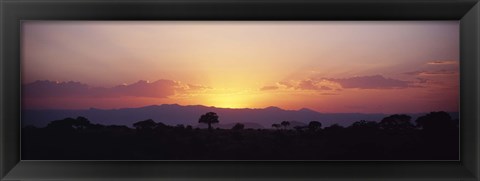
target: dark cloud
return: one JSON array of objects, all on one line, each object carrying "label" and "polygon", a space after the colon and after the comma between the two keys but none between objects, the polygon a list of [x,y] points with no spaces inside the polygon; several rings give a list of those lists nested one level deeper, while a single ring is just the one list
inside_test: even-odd
[{"label": "dark cloud", "polygon": [[340,79],[330,78],[325,78],[325,80],[331,81],[340,84],[342,88],[347,89],[351,88],[366,89],[388,89],[401,88],[405,88],[409,87],[409,82],[390,78],[386,78],[380,75],[375,75],[371,76],[360,76]]},{"label": "dark cloud", "polygon": [[24,85],[22,88],[24,96],[28,98],[43,97],[124,97],[122,96],[141,97],[164,98],[177,94],[175,92],[185,92],[191,90],[198,90],[207,88],[206,86],[186,84],[185,85],[175,81],[162,79],[152,82],[142,80],[134,83],[115,86],[110,88],[98,87],[91,87],[86,84],[71,81],[69,82],[59,82],[44,80],[46,81],[36,81],[32,83]]},{"label": "dark cloud", "polygon": [[277,86],[265,86],[259,89],[262,91],[276,90],[280,88]]},{"label": "dark cloud", "polygon": [[83,96],[88,95],[89,89],[90,89],[88,85],[77,82],[72,81],[66,82],[61,82],[53,81],[44,80],[40,81],[36,81],[32,83],[25,85],[22,89],[24,95],[30,97],[63,97],[75,95],[79,96]]}]

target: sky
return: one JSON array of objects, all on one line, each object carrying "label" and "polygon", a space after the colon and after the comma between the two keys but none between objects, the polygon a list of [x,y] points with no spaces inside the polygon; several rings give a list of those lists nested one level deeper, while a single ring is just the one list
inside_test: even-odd
[{"label": "sky", "polygon": [[27,109],[80,109],[95,108],[108,109],[165,104],[200,105],[228,108],[262,108],[272,106],[290,110],[308,108],[319,112],[398,113],[412,113],[436,111],[458,111],[459,103],[459,21],[246,21],[23,21],[22,26],[22,108]]}]

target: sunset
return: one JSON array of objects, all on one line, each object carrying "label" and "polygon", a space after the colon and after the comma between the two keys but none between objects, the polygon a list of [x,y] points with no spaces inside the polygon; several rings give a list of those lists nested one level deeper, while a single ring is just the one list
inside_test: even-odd
[{"label": "sunset", "polygon": [[459,46],[459,21],[23,21],[21,36],[21,91],[22,159],[31,160],[458,160],[460,67]]},{"label": "sunset", "polygon": [[[410,113],[437,110],[458,111],[459,67],[459,44],[458,21],[398,22],[187,22],[93,22],[30,21],[23,23],[22,46],[23,85],[28,85],[38,81],[49,80],[51,85],[39,85],[57,92],[46,99],[41,96],[52,92],[40,92],[35,88],[35,95],[29,95],[29,86],[24,87],[24,107],[33,109],[56,108],[78,109],[83,108],[118,108],[165,104],[202,105],[229,108],[261,108],[272,106],[295,110],[303,108],[313,109],[320,112],[341,112],[388,113],[401,112]],[[121,93],[99,97],[97,89],[114,92],[123,87],[137,94]],[[67,90],[72,86],[83,86],[86,90],[79,94]]]}]

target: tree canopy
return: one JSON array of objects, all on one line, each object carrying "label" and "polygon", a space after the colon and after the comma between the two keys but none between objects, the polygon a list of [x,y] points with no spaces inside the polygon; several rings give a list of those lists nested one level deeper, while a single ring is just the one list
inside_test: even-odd
[{"label": "tree canopy", "polygon": [[309,121],[308,128],[310,131],[319,131],[317,130],[321,129],[322,125],[320,122],[316,121],[311,121],[310,123]]},{"label": "tree canopy", "polygon": [[290,124],[290,122],[288,121],[282,121],[280,124],[285,128],[283,129],[287,129],[287,128]]},{"label": "tree canopy", "polygon": [[212,126],[210,125],[217,123],[219,123],[219,116],[214,112],[209,112],[205,114],[200,117],[198,122],[200,123],[204,123],[208,125],[208,129],[211,130],[212,130]]},{"label": "tree canopy", "polygon": [[455,122],[448,113],[441,111],[439,112],[432,112],[426,115],[420,117],[415,121],[418,127],[428,131],[433,130],[443,130],[457,127]]},{"label": "tree canopy", "polygon": [[72,118],[66,118],[61,120],[57,120],[50,122],[47,126],[47,128],[60,129],[69,130],[80,130],[85,129],[91,125],[90,121],[84,117],[77,117],[76,119]]},{"label": "tree canopy", "polygon": [[150,130],[154,129],[157,125],[157,123],[155,123],[152,119],[148,119],[146,120],[137,122],[132,125],[138,130]]},{"label": "tree canopy", "polygon": [[412,129],[415,127],[414,126],[411,122],[411,118],[409,115],[401,114],[396,114],[389,116],[382,119],[379,124],[380,128],[387,130],[405,130]]}]

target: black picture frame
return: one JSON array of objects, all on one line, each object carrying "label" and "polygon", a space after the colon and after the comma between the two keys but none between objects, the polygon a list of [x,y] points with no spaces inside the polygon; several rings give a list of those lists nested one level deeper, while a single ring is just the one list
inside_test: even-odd
[{"label": "black picture frame", "polygon": [[[174,180],[392,180],[480,180],[479,138],[480,90],[479,78],[480,64],[479,50],[480,38],[480,4],[478,0],[335,0],[176,0],[84,0],[0,0],[1,31],[0,66],[0,180],[116,180],[120,179],[143,180],[157,179]],[[20,24],[22,20],[259,20],[388,20],[459,20],[461,30],[460,65],[461,101],[460,105],[461,149],[460,161],[404,161],[400,162],[388,161],[367,162],[331,161],[308,162],[292,161],[276,161],[272,162],[250,161],[240,162],[224,161],[20,161]]]}]

